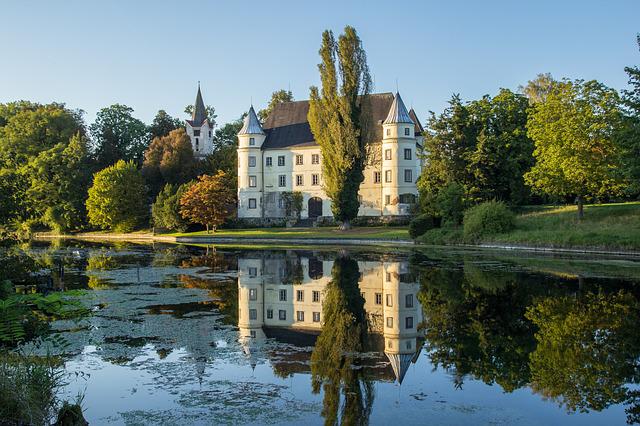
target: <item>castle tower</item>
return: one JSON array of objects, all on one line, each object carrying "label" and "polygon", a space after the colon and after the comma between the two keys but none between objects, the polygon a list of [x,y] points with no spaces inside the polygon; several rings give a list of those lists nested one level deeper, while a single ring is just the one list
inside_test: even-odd
[{"label": "castle tower", "polygon": [[382,156],[382,195],[383,215],[409,215],[409,204],[417,194],[416,183],[419,171],[416,148],[415,124],[397,91],[387,117],[383,123]]},{"label": "castle tower", "polygon": [[185,120],[187,133],[190,138],[195,157],[201,159],[213,152],[213,124],[208,121],[207,114],[205,104],[204,105],[199,83],[191,120]]},{"label": "castle tower", "polygon": [[252,105],[246,117],[245,117],[243,126],[238,135],[238,218],[262,218],[263,172],[262,145],[266,137],[265,133],[258,119]]}]

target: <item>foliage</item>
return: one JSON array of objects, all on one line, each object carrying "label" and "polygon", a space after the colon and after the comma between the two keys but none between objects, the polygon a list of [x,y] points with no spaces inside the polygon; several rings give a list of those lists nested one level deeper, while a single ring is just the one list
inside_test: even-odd
[{"label": "foliage", "polygon": [[[215,128],[217,115],[215,113],[215,109],[213,106],[207,105],[205,107],[205,111],[208,122]],[[185,107],[184,111],[188,116],[192,116],[194,111],[194,104],[190,104]]]},{"label": "foliage", "polygon": [[481,237],[508,232],[514,228],[515,219],[515,215],[504,202],[496,201],[488,201],[472,207],[464,212],[464,238],[468,241],[478,241]]},{"label": "foliage", "polygon": [[148,127],[149,137],[152,142],[153,139],[162,137],[166,136],[174,130],[179,129],[184,129],[184,125],[183,121],[177,118],[172,117],[164,110],[159,110],[154,118],[152,124]]},{"label": "foliage", "polygon": [[441,222],[441,218],[428,213],[424,213],[419,215],[412,219],[409,225],[409,236],[414,239],[422,235],[429,230],[439,227]]},{"label": "foliage", "polygon": [[327,284],[323,302],[323,326],[311,356],[312,392],[317,393],[323,390],[323,407],[322,414],[325,419],[325,424],[367,424],[374,398],[372,382],[363,377],[363,370],[359,368],[360,361],[357,357],[357,352],[364,352],[368,328],[363,298],[358,287],[359,271],[357,261],[347,256],[339,256],[334,262],[331,282]]},{"label": "foliage", "polygon": [[437,215],[442,218],[443,225],[460,225],[462,222],[464,210],[464,188],[458,182],[450,182],[436,195],[434,202],[434,206],[437,212]]},{"label": "foliage", "polygon": [[236,210],[236,194],[233,188],[233,184],[225,172],[219,171],[215,176],[203,175],[198,177],[198,182],[194,183],[184,194],[180,200],[180,213],[182,217],[189,220],[206,226],[208,232],[210,225],[215,232],[216,228],[234,215]]},{"label": "foliage", "polygon": [[531,104],[534,104],[545,101],[547,96],[551,93],[554,87],[557,82],[550,73],[542,73],[537,75],[535,79],[528,81],[527,86],[519,86],[519,91],[526,96]]},{"label": "foliage", "polygon": [[626,400],[628,391],[625,384],[638,382],[638,360],[640,353],[640,339],[637,332],[637,327],[640,320],[640,306],[635,297],[628,293],[620,292],[616,294],[597,294],[589,293],[580,297],[568,296],[560,298],[547,298],[527,310],[526,317],[540,328],[536,334],[537,346],[530,358],[533,389],[546,397],[557,401],[571,410],[587,411],[591,409],[599,411],[609,406]]},{"label": "foliage", "polygon": [[424,140],[426,156],[426,163],[418,183],[423,206],[436,198],[439,192],[452,182],[456,182],[464,188],[464,198],[473,201],[484,201],[492,199],[498,199],[517,204],[525,202],[530,197],[522,176],[533,164],[532,154],[533,144],[526,134],[526,127],[529,106],[526,98],[502,88],[495,97],[485,96],[481,99],[464,104],[458,95],[453,96],[444,112],[437,117],[433,112],[428,121]]},{"label": "foliage", "polygon": [[157,194],[165,184],[182,184],[191,180],[197,176],[197,172],[198,164],[195,158],[189,137],[184,129],[180,128],[172,131],[166,136],[155,138],[146,150],[142,171],[153,194]]},{"label": "foliage", "polygon": [[211,174],[215,173],[219,170],[224,171],[234,183],[233,184],[234,189],[237,188],[237,134],[243,126],[244,113],[240,119],[230,122],[215,130],[213,137],[213,152],[204,161],[203,169],[206,173]]},{"label": "foliage", "polygon": [[538,103],[533,107],[527,126],[529,136],[534,140],[536,165],[525,176],[526,183],[540,193],[559,196],[576,196],[579,208],[577,213],[582,216],[582,207],[585,197],[604,197],[621,192],[622,184],[618,171],[617,155],[614,137],[620,126],[621,118],[619,105],[620,101],[617,92],[595,81],[578,81],[566,81],[556,84],[544,102]]},{"label": "foliage", "polygon": [[302,192],[298,191],[293,191],[291,192],[282,192],[281,196],[284,202],[285,212],[286,217],[296,219],[300,217],[300,213],[303,207],[303,196]]},{"label": "foliage", "polygon": [[[322,45],[319,52],[323,63],[318,65],[322,84],[321,91],[316,87],[311,87],[308,120],[316,141],[320,146],[323,158],[322,166],[325,192],[332,201],[332,209],[335,220],[342,222],[342,228],[348,228],[350,221],[356,217],[359,209],[358,193],[360,185],[364,178],[363,172],[366,162],[366,143],[372,127],[368,97],[372,84],[362,43],[354,28],[347,26],[336,42],[331,31],[324,31],[322,38]],[[336,71],[336,57],[338,62]]]},{"label": "foliage", "polygon": [[26,201],[25,199],[26,183],[19,174],[13,170],[0,168],[0,228],[6,226],[11,222],[26,216]]},{"label": "foliage", "polygon": [[142,225],[147,215],[146,186],[142,175],[133,162],[126,162],[120,159],[117,163],[102,170],[94,175],[93,184],[89,190],[86,205],[89,222],[103,229],[110,229],[120,232],[129,232]]},{"label": "foliage", "polygon": [[189,224],[180,214],[180,199],[193,183],[187,183],[179,186],[170,184],[166,184],[162,191],[158,195],[152,206],[152,218],[154,227],[163,228],[183,232],[187,230]]},{"label": "foliage", "polygon": [[[630,186],[628,190],[628,195],[640,195],[640,161],[637,160],[640,158],[640,67],[624,67],[629,77],[629,81],[630,89],[623,91],[623,104],[625,108],[623,120],[623,125],[618,139],[618,143],[620,150],[622,171]],[[637,36],[637,42],[640,49],[640,35]]]},{"label": "foliage", "polygon": [[148,139],[148,131],[146,125],[132,115],[134,110],[126,105],[115,104],[98,111],[95,122],[90,127],[94,148],[94,152],[99,168],[103,168],[113,165],[119,160],[132,161],[138,164],[142,163]]},{"label": "foliage", "polygon": [[282,89],[272,93],[271,98],[267,107],[263,109],[258,112],[258,116],[261,122],[264,123],[277,104],[286,102],[290,102],[294,100],[293,93],[289,90]]}]

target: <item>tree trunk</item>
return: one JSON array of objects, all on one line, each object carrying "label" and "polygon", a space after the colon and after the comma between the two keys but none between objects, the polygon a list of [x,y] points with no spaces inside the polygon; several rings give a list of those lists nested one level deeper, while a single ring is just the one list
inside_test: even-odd
[{"label": "tree trunk", "polygon": [[345,231],[351,229],[351,224],[349,220],[345,220],[343,221],[342,221],[339,227],[339,228],[341,231]]},{"label": "tree trunk", "polygon": [[576,199],[577,207],[578,205],[577,214],[578,220],[582,220],[584,216],[584,201],[582,196],[577,196]]},{"label": "tree trunk", "polygon": [[206,224],[206,230],[207,234],[211,233],[209,231],[209,224]]}]

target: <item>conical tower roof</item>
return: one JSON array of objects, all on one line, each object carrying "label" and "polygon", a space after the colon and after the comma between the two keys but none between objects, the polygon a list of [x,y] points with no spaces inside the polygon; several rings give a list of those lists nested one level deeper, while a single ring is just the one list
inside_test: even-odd
[{"label": "conical tower roof", "polygon": [[264,134],[264,131],[260,122],[254,110],[253,106],[251,106],[249,111],[246,117],[245,117],[243,126],[237,135],[252,134]]},{"label": "conical tower roof", "polygon": [[399,123],[414,124],[414,122],[411,118],[403,102],[401,97],[397,91],[394,97],[394,99],[388,114],[383,124],[395,124]]},{"label": "conical tower roof", "polygon": [[393,354],[385,352],[386,355],[390,362],[395,375],[399,384],[402,384],[404,378],[410,366],[414,354]]},{"label": "conical tower roof", "polygon": [[195,127],[200,127],[207,118],[206,108],[204,104],[200,88],[200,85],[198,85],[198,89],[196,99],[192,116],[192,122]]}]

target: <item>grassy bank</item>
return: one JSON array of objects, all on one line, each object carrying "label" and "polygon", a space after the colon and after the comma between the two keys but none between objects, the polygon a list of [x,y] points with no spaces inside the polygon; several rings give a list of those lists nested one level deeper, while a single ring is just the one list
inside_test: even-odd
[{"label": "grassy bank", "polygon": [[515,229],[508,233],[485,236],[482,240],[473,242],[464,240],[462,228],[441,228],[431,230],[419,238],[419,242],[427,244],[463,244],[468,243],[517,245],[539,247],[596,249],[613,250],[640,250],[640,202],[629,203],[590,205],[585,206],[585,217],[581,220],[576,219],[577,210],[576,206],[557,207],[543,206],[526,209],[516,217]]},{"label": "grassy bank", "polygon": [[167,236],[176,237],[207,237],[245,239],[249,240],[254,239],[361,239],[384,240],[410,240],[407,227],[358,227],[345,231],[341,231],[332,227],[322,227],[318,228],[267,228],[245,229],[219,230],[214,233],[208,233],[205,231],[185,233],[180,233],[166,234]]}]

